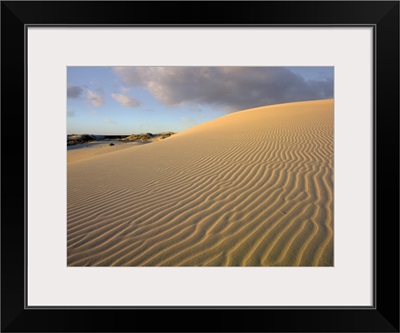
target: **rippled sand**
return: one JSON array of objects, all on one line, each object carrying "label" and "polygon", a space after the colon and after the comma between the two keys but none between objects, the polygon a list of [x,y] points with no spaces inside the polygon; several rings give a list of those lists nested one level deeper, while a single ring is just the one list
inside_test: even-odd
[{"label": "rippled sand", "polygon": [[68,266],[299,266],[333,266],[333,188],[334,124],[333,99],[275,105],[236,112],[185,131],[159,142],[131,147],[117,151],[110,149],[100,155],[93,154],[85,158],[68,158],[68,225]]}]

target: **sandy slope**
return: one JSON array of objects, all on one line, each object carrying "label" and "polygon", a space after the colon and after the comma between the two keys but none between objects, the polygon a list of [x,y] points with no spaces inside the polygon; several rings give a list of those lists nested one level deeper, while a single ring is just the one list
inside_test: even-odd
[{"label": "sandy slope", "polygon": [[276,105],[237,112],[196,127],[159,142],[130,148],[74,162],[68,163],[68,265],[108,265],[219,266],[254,266],[333,265],[333,99]]},{"label": "sandy slope", "polygon": [[[133,142],[122,142],[118,140],[112,140],[110,141],[101,141],[85,143],[67,147],[67,160],[68,164],[74,162],[91,158],[117,151],[124,149],[131,148],[135,146],[141,145],[141,143]],[[115,146],[109,146],[112,142]]]}]

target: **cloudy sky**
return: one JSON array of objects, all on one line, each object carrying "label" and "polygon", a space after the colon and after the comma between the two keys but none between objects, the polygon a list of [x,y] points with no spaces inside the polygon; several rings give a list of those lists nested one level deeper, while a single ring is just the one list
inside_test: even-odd
[{"label": "cloudy sky", "polygon": [[167,131],[178,132],[229,113],[255,107],[280,103],[309,100],[333,98],[333,67],[67,67],[67,134],[79,133],[98,134],[128,134],[146,132],[157,133]]}]

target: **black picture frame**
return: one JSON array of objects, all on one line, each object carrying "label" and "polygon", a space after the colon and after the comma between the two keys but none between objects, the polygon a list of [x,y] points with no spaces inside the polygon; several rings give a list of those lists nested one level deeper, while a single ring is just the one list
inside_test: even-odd
[{"label": "black picture frame", "polygon": [[[6,332],[69,332],[181,331],[235,331],[252,332],[258,331],[289,332],[399,332],[399,1],[304,1],[209,2],[61,1],[23,2],[2,1],[1,6],[1,171],[2,178],[1,221],[1,331]],[[223,307],[178,307],[116,308],[106,307],[92,308],[74,307],[28,308],[26,304],[26,270],[25,253],[27,238],[25,231],[27,203],[26,187],[27,167],[26,151],[27,129],[25,121],[26,101],[26,30],[29,25],[54,25],[111,26],[124,25],[179,26],[259,26],[280,25],[303,26],[372,26],[374,31],[374,200],[374,305],[370,307]]]}]

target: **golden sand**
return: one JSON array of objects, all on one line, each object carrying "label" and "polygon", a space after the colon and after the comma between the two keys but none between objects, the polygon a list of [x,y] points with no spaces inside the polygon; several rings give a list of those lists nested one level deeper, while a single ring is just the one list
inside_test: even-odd
[{"label": "golden sand", "polygon": [[68,246],[68,265],[73,266],[313,266],[333,266],[333,188],[334,124],[333,99],[275,105],[236,112],[193,128],[158,142],[116,150],[108,149],[99,155],[93,154],[78,158],[68,158],[68,219],[67,224]]}]

